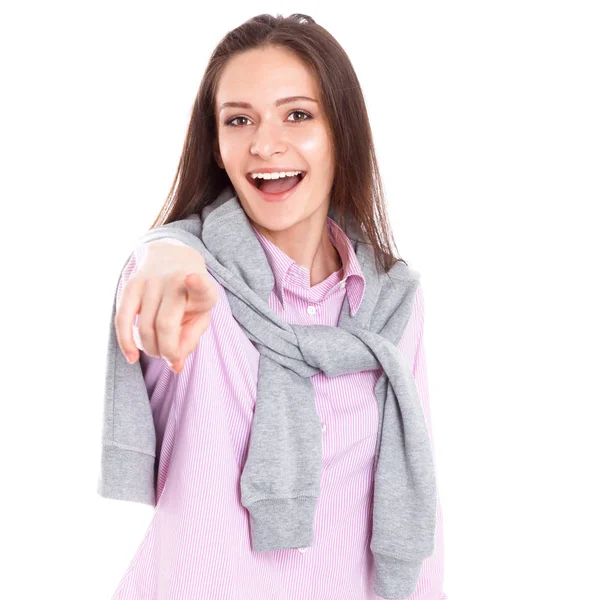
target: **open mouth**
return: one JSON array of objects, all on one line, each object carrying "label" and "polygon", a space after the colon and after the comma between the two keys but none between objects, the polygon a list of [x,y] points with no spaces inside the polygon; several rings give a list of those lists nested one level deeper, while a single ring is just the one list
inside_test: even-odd
[{"label": "open mouth", "polygon": [[[258,189],[260,189],[265,181],[278,181],[278,179],[274,180],[268,180],[261,178],[252,178],[250,174],[245,175],[252,185]],[[307,172],[303,172],[294,177],[282,178],[283,179],[294,179],[295,182],[292,188],[288,188],[288,191],[293,188],[297,186],[307,174]]]}]

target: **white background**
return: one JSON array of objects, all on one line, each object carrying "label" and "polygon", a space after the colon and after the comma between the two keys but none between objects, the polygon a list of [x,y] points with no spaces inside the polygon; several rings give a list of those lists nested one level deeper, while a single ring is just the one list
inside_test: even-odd
[{"label": "white background", "polygon": [[3,7],[0,36],[2,90],[0,114],[3,294],[2,458],[1,491],[1,598],[110,599],[153,517],[151,506],[105,499],[97,495],[108,322],[119,271],[136,241],[151,226],[171,186],[195,95],[210,53],[223,35],[257,13],[307,13],[332,33],[347,51],[360,79],[368,107],[399,255],[421,273],[426,302],[425,341],[445,538],[445,590],[451,600],[592,599],[591,434],[592,369],[591,212],[593,193],[593,21],[590,2],[502,1],[385,3],[255,2],[119,2],[27,2]]}]

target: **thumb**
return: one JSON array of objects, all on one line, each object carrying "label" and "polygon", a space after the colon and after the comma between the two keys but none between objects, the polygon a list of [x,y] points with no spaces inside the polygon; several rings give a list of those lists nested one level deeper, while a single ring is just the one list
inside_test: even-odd
[{"label": "thumb", "polygon": [[192,292],[198,291],[203,287],[204,283],[203,278],[205,274],[200,274],[196,272],[192,272],[187,274],[186,273],[185,282],[188,287],[188,291],[191,293]]},{"label": "thumb", "polygon": [[211,292],[210,287],[210,283],[207,279],[207,273],[198,273],[194,272],[186,275],[185,281],[186,289],[186,304],[185,309],[186,313],[192,313],[196,311],[204,311],[208,306]]},{"label": "thumb", "polygon": [[190,272],[186,273],[185,277],[185,281],[191,283],[193,283],[201,281],[201,277],[199,273],[192,271],[194,272]]}]

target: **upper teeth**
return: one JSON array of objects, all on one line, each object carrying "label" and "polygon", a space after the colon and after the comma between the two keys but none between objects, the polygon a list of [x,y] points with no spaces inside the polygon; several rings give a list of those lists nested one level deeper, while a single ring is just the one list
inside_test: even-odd
[{"label": "upper teeth", "polygon": [[301,171],[293,171],[291,172],[285,172],[263,173],[252,173],[250,174],[253,179],[257,178],[270,179],[276,179],[278,178],[294,176],[303,172]]}]

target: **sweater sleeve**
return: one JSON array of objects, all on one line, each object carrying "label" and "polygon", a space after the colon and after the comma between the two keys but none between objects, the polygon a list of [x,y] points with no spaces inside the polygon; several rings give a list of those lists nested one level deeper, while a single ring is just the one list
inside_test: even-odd
[{"label": "sweater sleeve", "polygon": [[[424,297],[422,287],[418,286],[413,311],[405,334],[406,338],[404,342],[410,350],[409,357],[412,373],[416,383],[428,430],[433,453],[433,458],[436,469],[435,447],[432,428],[427,370],[424,342]],[[443,592],[444,570],[444,547],[442,513],[437,484],[437,509],[435,533],[435,549],[432,555],[426,558],[423,562],[415,591],[410,597],[410,600],[447,600],[447,595]]]}]

